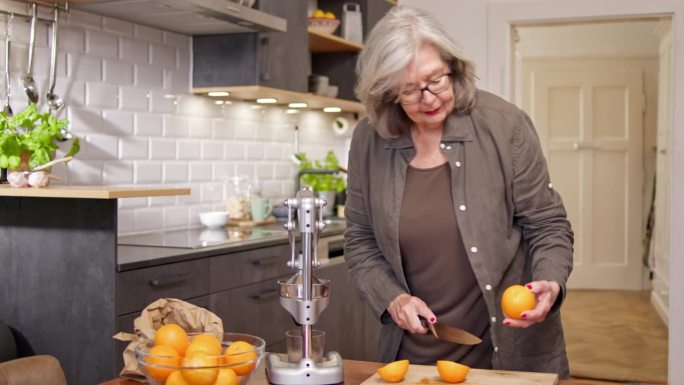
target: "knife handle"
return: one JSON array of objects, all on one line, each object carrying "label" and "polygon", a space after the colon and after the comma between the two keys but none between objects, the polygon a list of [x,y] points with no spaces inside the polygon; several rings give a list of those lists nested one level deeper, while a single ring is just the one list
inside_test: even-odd
[{"label": "knife handle", "polygon": [[439,338],[435,328],[433,324],[427,321],[424,317],[420,316],[419,317],[420,321],[422,326],[428,328],[435,338]]}]

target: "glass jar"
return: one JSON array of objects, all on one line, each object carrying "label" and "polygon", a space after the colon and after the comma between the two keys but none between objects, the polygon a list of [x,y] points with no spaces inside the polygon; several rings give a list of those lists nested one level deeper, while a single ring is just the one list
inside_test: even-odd
[{"label": "glass jar", "polygon": [[226,210],[229,212],[231,220],[242,221],[251,220],[251,215],[250,198],[252,194],[252,183],[249,177],[245,176],[235,176],[227,179],[225,183],[226,185]]}]

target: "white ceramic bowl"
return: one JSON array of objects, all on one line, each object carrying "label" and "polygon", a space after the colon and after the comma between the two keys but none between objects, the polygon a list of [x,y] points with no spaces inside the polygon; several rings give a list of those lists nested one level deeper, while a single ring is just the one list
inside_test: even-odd
[{"label": "white ceramic bowl", "polygon": [[200,221],[203,225],[209,228],[219,228],[225,226],[228,222],[230,216],[228,211],[213,211],[211,212],[205,212],[199,213]]}]

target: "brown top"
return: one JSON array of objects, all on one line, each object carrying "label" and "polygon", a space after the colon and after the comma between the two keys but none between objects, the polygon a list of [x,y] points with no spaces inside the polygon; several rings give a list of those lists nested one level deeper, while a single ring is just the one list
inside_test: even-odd
[{"label": "brown top", "polygon": [[399,239],[403,268],[411,294],[423,300],[435,314],[439,323],[459,327],[480,337],[484,341],[476,346],[461,345],[435,339],[431,334],[424,335],[405,332],[396,359],[409,359],[411,363],[433,365],[437,359],[447,359],[459,362],[474,368],[491,368],[492,348],[486,304],[465,251],[455,214],[451,190],[450,167],[445,163],[434,168],[420,169],[409,166],[407,173],[399,225]]}]

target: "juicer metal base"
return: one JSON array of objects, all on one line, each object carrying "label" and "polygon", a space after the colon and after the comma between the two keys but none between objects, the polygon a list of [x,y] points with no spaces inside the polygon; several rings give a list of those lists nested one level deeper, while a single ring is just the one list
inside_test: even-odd
[{"label": "juicer metal base", "polygon": [[342,359],[338,352],[332,351],[326,354],[327,360],[322,362],[316,362],[311,359],[302,358],[299,362],[293,363],[282,361],[280,357],[277,353],[269,353],[266,358],[266,373],[269,383],[275,385],[330,385],[343,383],[344,379],[344,373]]}]

